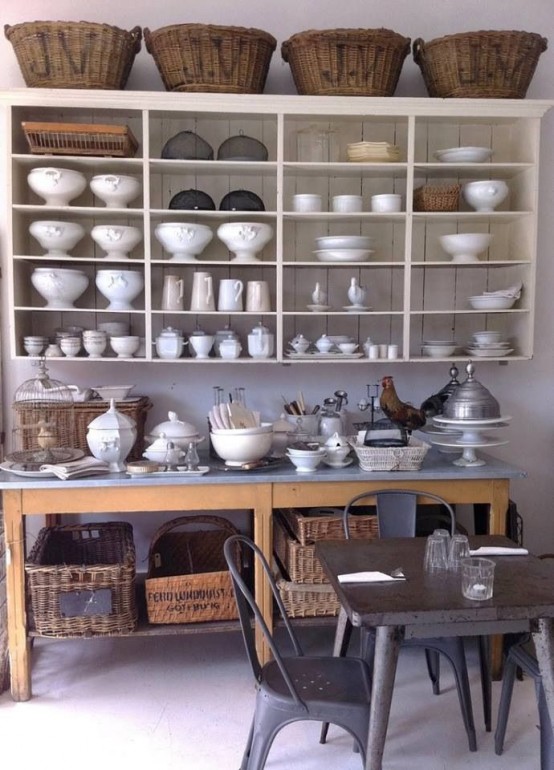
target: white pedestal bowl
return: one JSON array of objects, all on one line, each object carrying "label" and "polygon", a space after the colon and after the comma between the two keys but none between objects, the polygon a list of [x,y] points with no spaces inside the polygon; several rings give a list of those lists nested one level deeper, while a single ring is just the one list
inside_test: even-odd
[{"label": "white pedestal bowl", "polygon": [[72,250],[85,234],[85,229],[80,224],[71,222],[38,220],[31,223],[29,230],[30,234],[38,241],[40,245],[45,251],[45,256],[53,257],[64,256],[68,256],[68,252]]},{"label": "white pedestal bowl", "polygon": [[141,184],[138,179],[132,176],[111,174],[95,175],[90,182],[90,188],[96,197],[105,203],[107,208],[124,208],[139,195],[141,188]]},{"label": "white pedestal bowl", "polygon": [[47,302],[46,308],[69,309],[74,307],[74,303],[85,291],[89,284],[89,278],[83,271],[74,269],[43,267],[34,270],[31,276],[31,282],[35,289]]},{"label": "white pedestal bowl", "polygon": [[80,195],[86,187],[86,177],[80,172],[70,169],[55,167],[38,167],[31,170],[27,177],[29,187],[40,197],[44,199],[45,205],[52,206],[68,206],[69,202]]},{"label": "white pedestal bowl", "polygon": [[134,310],[132,303],[140,293],[144,286],[144,278],[141,272],[128,270],[106,269],[97,270],[96,279],[96,286],[101,294],[109,301],[108,310]]},{"label": "white pedestal bowl", "polygon": [[231,261],[245,263],[261,261],[256,257],[269,242],[273,236],[273,227],[265,223],[228,222],[220,225],[217,231],[218,236],[231,252],[235,254],[235,258]]},{"label": "white pedestal bowl", "polygon": [[91,229],[91,237],[105,253],[105,258],[110,259],[127,259],[129,254],[142,239],[142,234],[139,228],[132,226],[108,225],[97,225]]},{"label": "white pedestal bowl", "polygon": [[209,226],[195,223],[162,222],[155,227],[155,237],[162,245],[165,251],[172,255],[170,261],[189,262],[194,262],[213,238],[213,231]]},{"label": "white pedestal bowl", "polygon": [[459,233],[444,235],[439,237],[440,244],[444,251],[450,255],[453,263],[470,263],[479,261],[478,255],[483,252],[489,247],[493,235],[486,233]]}]

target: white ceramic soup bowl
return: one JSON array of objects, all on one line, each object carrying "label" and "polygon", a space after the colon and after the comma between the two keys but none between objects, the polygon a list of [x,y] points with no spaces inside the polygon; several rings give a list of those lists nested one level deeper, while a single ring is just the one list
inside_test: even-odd
[{"label": "white ceramic soup bowl", "polygon": [[502,334],[500,331],[485,330],[483,331],[478,331],[473,333],[472,337],[475,342],[479,344],[488,344],[497,343],[501,342]]},{"label": "white ceramic soup bowl", "polygon": [[80,224],[71,222],[53,221],[40,220],[32,222],[29,228],[29,232],[39,243],[42,248],[45,249],[45,256],[53,257],[60,256],[67,256],[67,252],[74,248],[79,241],[85,235],[85,230]]},{"label": "white ceramic soup bowl", "polygon": [[144,278],[141,272],[128,270],[106,269],[99,269],[96,275],[96,286],[101,294],[110,301],[107,310],[130,310],[134,309],[132,303],[135,298],[140,294],[144,286]]},{"label": "white ceramic soup bowl", "polygon": [[371,208],[372,212],[385,213],[390,213],[399,212],[401,209],[401,195],[397,194],[379,194],[371,196]]},{"label": "white ceramic soup bowl", "polygon": [[371,249],[375,238],[370,236],[354,235],[330,235],[315,238],[315,242],[318,250],[341,249]]},{"label": "white ceramic soup bowl", "polygon": [[68,309],[74,307],[73,303],[84,293],[89,284],[89,277],[80,270],[63,268],[41,267],[34,270],[31,276],[31,282],[35,289],[47,302],[46,308]]},{"label": "white ceramic soup bowl", "polygon": [[481,212],[491,212],[507,198],[509,192],[509,188],[506,182],[502,180],[481,180],[465,183],[462,187],[462,195],[466,202],[475,210]]},{"label": "white ceramic soup bowl", "polygon": [[302,473],[314,472],[321,462],[327,455],[327,451],[325,448],[321,448],[318,452],[313,454],[309,453],[297,454],[291,454],[287,449],[287,456],[290,461],[296,468],[297,472]]},{"label": "white ceramic soup bowl", "polygon": [[94,176],[90,182],[90,188],[96,197],[105,203],[107,208],[124,208],[139,195],[141,188],[141,184],[137,178],[129,175],[105,174]]},{"label": "white ceramic soup bowl", "polygon": [[55,167],[37,167],[30,171],[27,178],[29,186],[38,196],[44,199],[45,205],[54,206],[68,206],[69,202],[80,195],[86,189],[86,177],[80,172],[71,169]]},{"label": "white ceramic soup bowl", "polygon": [[497,310],[510,309],[516,301],[516,298],[510,297],[487,295],[476,295],[468,297],[468,302],[473,309],[484,310]]},{"label": "white ceramic soup bowl", "polygon": [[269,224],[258,222],[230,222],[222,224],[218,227],[217,234],[219,238],[235,256],[232,262],[255,262],[259,261],[256,256],[269,242],[273,236],[273,227]]},{"label": "white ceramic soup bowl", "polygon": [[195,223],[163,222],[157,225],[155,229],[155,237],[162,245],[165,251],[172,255],[171,261],[196,261],[196,257],[200,255],[213,238],[213,231],[209,226]]},{"label": "white ceramic soup bowl", "polygon": [[117,225],[97,225],[92,228],[91,233],[92,238],[105,253],[105,258],[120,259],[124,259],[128,258],[129,252],[139,244],[142,239],[142,233],[138,227]]},{"label": "white ceramic soup bowl", "polygon": [[238,465],[259,460],[270,452],[273,439],[273,429],[258,433],[238,434],[233,430],[224,431],[220,430],[211,433],[212,446],[216,453],[224,460],[227,465]]},{"label": "white ceramic soup bowl", "polygon": [[478,255],[483,252],[489,247],[492,237],[490,233],[458,233],[439,236],[439,242],[444,251],[452,257],[452,262],[457,263],[462,263],[475,262],[479,261]]},{"label": "white ceramic soup bowl", "polygon": [[110,346],[119,358],[131,357],[139,350],[140,342],[140,336],[128,335],[130,336],[116,336],[110,338]]}]

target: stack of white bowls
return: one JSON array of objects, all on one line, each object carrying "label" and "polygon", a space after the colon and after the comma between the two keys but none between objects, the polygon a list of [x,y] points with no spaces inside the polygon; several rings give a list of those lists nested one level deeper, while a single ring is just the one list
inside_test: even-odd
[{"label": "stack of white bowls", "polygon": [[227,429],[216,428],[212,427],[210,434],[212,446],[219,457],[224,460],[227,466],[239,466],[259,460],[268,455],[271,449],[273,440],[273,423],[263,423],[257,427],[235,429],[231,428]]},{"label": "stack of white bowls", "polygon": [[315,254],[319,261],[328,262],[358,262],[367,260],[373,252],[372,247],[374,240],[372,236],[354,235],[329,235],[315,238],[316,247]]}]

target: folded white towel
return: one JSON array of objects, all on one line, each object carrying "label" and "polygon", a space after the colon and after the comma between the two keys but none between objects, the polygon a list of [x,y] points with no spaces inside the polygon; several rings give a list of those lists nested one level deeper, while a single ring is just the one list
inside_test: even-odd
[{"label": "folded white towel", "polygon": [[405,577],[393,577],[385,573],[377,571],[365,571],[340,575],[339,575],[337,580],[341,583],[360,583],[383,582],[394,582],[400,580],[405,580]]},{"label": "folded white towel", "polygon": [[470,556],[476,556],[515,555],[528,555],[528,550],[520,547],[505,547],[483,546],[477,549],[470,550]]}]

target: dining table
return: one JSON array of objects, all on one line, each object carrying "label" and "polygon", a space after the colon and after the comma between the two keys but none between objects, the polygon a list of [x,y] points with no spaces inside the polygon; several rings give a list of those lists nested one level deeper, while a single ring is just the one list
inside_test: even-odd
[{"label": "dining table", "polygon": [[[353,626],[375,629],[373,682],[365,770],[382,770],[398,655],[402,639],[411,637],[464,636],[531,632],[534,641],[551,721],[554,726],[554,562],[526,553],[489,556],[495,563],[493,597],[486,600],[469,600],[462,595],[460,573],[452,571],[427,572],[424,568],[426,537],[367,540],[321,540],[316,543],[315,550],[323,568]],[[481,535],[470,537],[470,548],[514,548],[516,544],[505,536]],[[351,577],[356,573],[381,572],[388,576],[400,568],[405,578],[369,583],[369,578]]]}]

